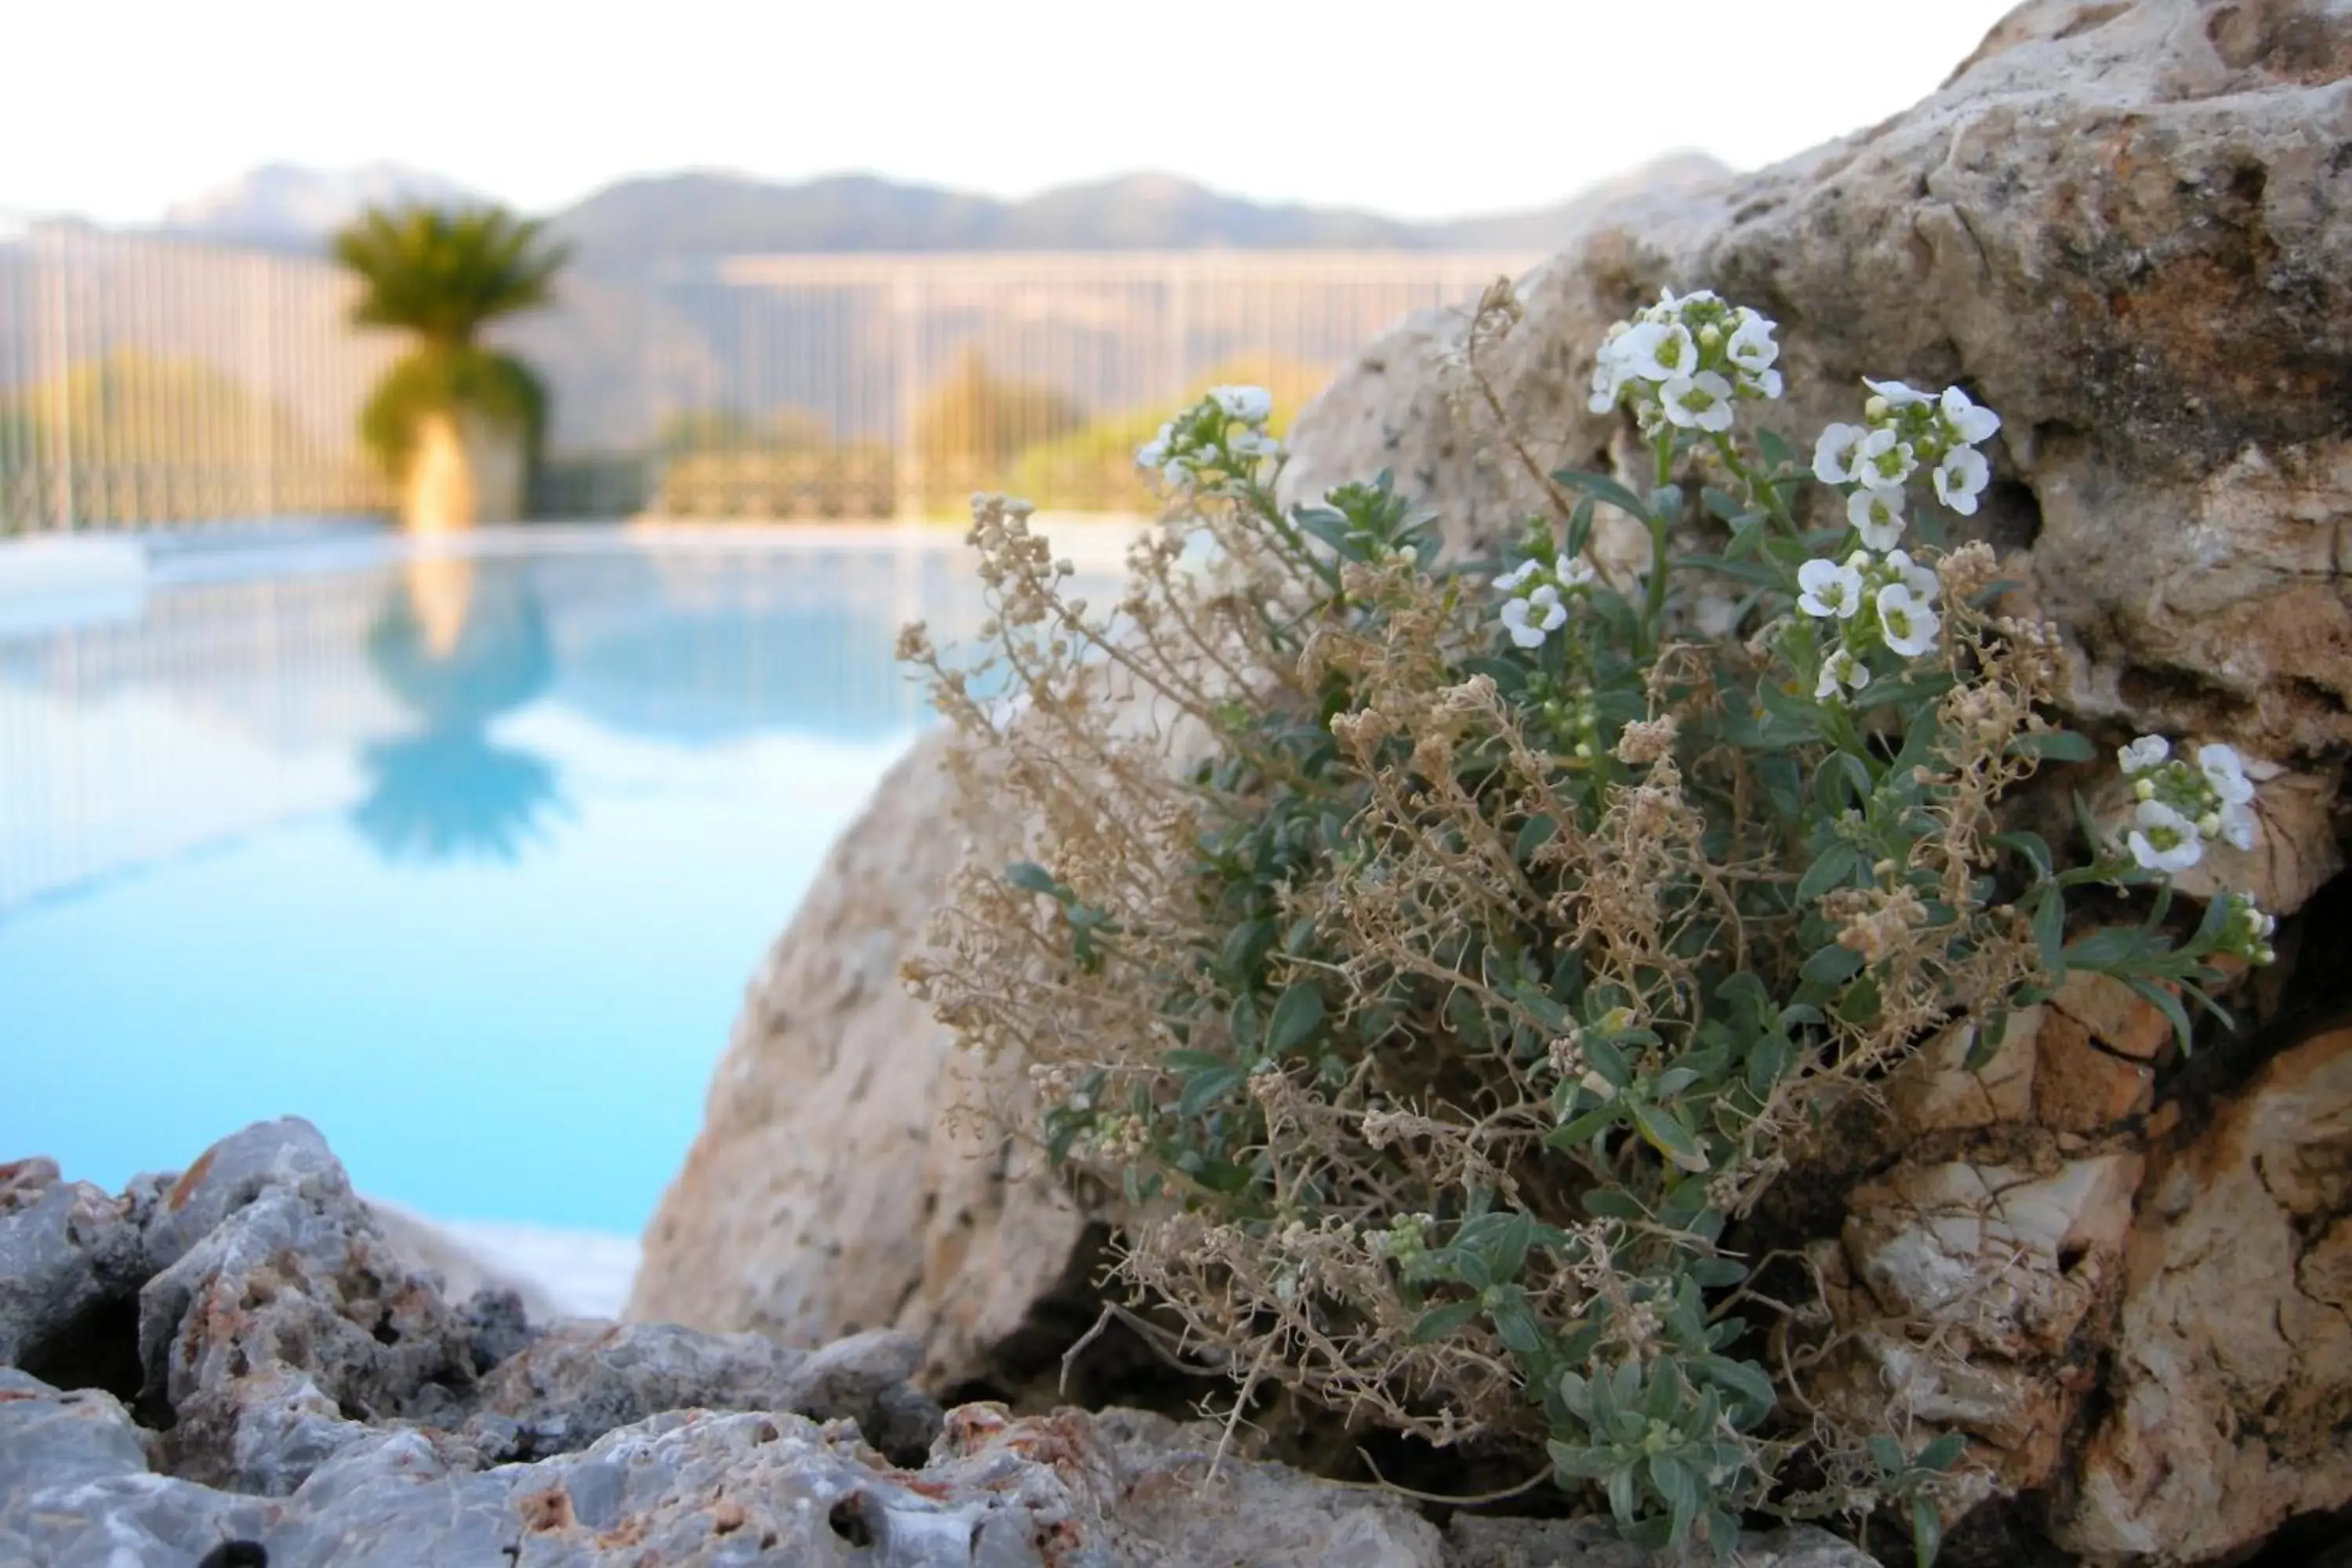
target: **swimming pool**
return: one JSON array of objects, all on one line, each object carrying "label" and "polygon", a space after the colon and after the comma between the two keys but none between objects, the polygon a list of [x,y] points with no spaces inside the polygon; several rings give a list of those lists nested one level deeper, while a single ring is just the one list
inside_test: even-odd
[{"label": "swimming pool", "polygon": [[40,1152],[110,1189],[139,1171],[173,1167],[247,1121],[294,1112],[320,1126],[362,1190],[438,1217],[635,1233],[682,1160],[747,979],[869,789],[927,720],[921,694],[891,658],[898,625],[919,614],[952,637],[982,613],[963,551],[937,545],[808,544],[774,532],[678,537],[582,531],[484,535],[461,552],[425,552],[381,536],[163,558],[142,595],[0,622],[0,1160]]}]

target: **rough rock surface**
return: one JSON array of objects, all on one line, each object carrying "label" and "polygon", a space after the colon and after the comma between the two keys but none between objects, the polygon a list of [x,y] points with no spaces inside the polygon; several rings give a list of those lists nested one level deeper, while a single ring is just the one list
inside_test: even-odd
[{"label": "rough rock surface", "polygon": [[[509,1292],[448,1307],[435,1279],[404,1269],[314,1129],[293,1120],[254,1127],[214,1147],[181,1178],[144,1182],[119,1199],[63,1181],[46,1161],[0,1168],[0,1281],[26,1284],[5,1300],[9,1344],[46,1358],[46,1379],[0,1356],[0,1563],[60,1568],[166,1568],[264,1562],[275,1568],[545,1568],[667,1564],[871,1564],[877,1568],[1059,1568],[1321,1563],[1333,1568],[1496,1568],[1538,1561],[1582,1568],[1636,1568],[1648,1559],[1591,1531],[1491,1521],[1446,1537],[1397,1498],[1309,1479],[1277,1465],[1217,1457],[1222,1433],[1125,1410],[1012,1419],[1001,1405],[970,1405],[945,1415],[907,1381],[919,1346],[906,1333],[874,1331],[803,1353],[752,1334],[714,1336],[671,1325],[572,1321],[535,1329]],[[1741,1560],[1763,1568],[1873,1568],[1869,1558],[1817,1531],[1752,1537]]]},{"label": "rough rock surface", "polygon": [[2298,1516],[2341,1509],[2352,1500],[2352,1467],[2345,1435],[2352,1426],[2352,1026],[2319,1034],[2267,1063],[2253,1083],[2200,1131],[2162,1144],[2141,1195],[2141,1220],[2126,1263],[2116,1364],[2107,1385],[2113,1406],[2091,1431],[2068,1503],[2057,1514],[2057,1539],[2084,1555],[2197,1562],[2218,1557]]},{"label": "rough rock surface", "polygon": [[946,736],[927,736],[882,782],[872,805],[835,847],[793,923],[762,963],[709,1091],[704,1125],[646,1236],[644,1260],[626,1315],[808,1342],[887,1325],[924,1338],[928,1379],[945,1385],[974,1376],[1068,1268],[1084,1223],[1066,1198],[1018,1151],[985,1137],[966,1112],[977,1089],[949,1033],[905,990],[898,966],[919,947],[922,925],[963,852],[940,763]]}]

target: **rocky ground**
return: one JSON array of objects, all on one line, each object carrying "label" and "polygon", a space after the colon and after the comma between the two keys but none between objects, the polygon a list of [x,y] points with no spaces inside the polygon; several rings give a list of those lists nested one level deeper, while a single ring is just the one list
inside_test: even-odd
[{"label": "rocky ground", "polygon": [[[1111,1568],[1117,1564],[1323,1564],[1329,1568],[1634,1568],[1649,1561],[1595,1523],[1456,1518],[1444,1531],[1393,1495],[1314,1479],[1276,1465],[1217,1458],[1218,1431],[1131,1410],[1016,1417],[986,1403],[948,1410],[913,1383],[919,1342],[902,1331],[873,1331],[803,1352],[758,1335],[590,1320],[532,1321],[512,1291],[484,1290],[456,1303],[390,1239],[314,1128],[289,1118],[226,1137],[179,1175],[142,1178],[118,1196],[68,1180],[45,1158],[0,1164],[0,1563],[60,1568],[311,1568],[734,1564]],[[1756,1568],[1869,1568],[1870,1558],[1817,1531],[1752,1537],[1741,1560]]]}]

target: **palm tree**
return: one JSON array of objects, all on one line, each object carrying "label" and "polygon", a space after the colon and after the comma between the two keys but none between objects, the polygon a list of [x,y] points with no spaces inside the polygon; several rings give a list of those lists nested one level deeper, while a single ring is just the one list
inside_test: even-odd
[{"label": "palm tree", "polygon": [[351,316],[354,325],[404,330],[416,336],[415,347],[389,368],[362,412],[362,437],[404,488],[404,510],[410,527],[429,530],[518,516],[524,480],[544,429],[546,397],[538,378],[515,357],[481,346],[478,336],[487,322],[550,303],[555,277],[570,258],[570,247],[542,239],[541,225],[494,207],[452,210],[415,205],[391,210],[369,209],[334,237],[333,255],[363,286]]}]

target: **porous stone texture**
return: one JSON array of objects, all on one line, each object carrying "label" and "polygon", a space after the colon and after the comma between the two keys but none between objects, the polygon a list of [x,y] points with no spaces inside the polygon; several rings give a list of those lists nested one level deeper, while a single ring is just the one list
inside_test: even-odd
[{"label": "porous stone texture", "polygon": [[845,835],[754,981],[709,1094],[704,1126],[646,1235],[644,1258],[626,1315],[807,1343],[879,1326],[904,1329],[924,1340],[927,1381],[948,1385],[974,1376],[1067,1269],[1085,1219],[1026,1151],[988,1132],[976,1110],[991,1086],[898,978],[899,963],[920,949],[922,927],[965,849],[941,762],[948,736],[929,735],[884,779],[866,814]]},{"label": "porous stone texture", "polygon": [[[529,1323],[512,1293],[482,1294],[452,1309],[434,1279],[404,1269],[313,1128],[293,1120],[252,1128],[210,1149],[183,1177],[143,1182],[115,1200],[61,1179],[48,1162],[0,1167],[0,1279],[37,1283],[8,1300],[12,1344],[48,1354],[56,1382],[0,1358],[0,1563],[60,1568],[163,1568],[267,1563],[274,1568],[646,1568],[650,1564],[871,1565],[875,1568],[1254,1568],[1314,1563],[1336,1568],[1492,1568],[1524,1562],[1632,1568],[1649,1561],[1600,1534],[1501,1523],[1449,1540],[1399,1498],[1224,1454],[1223,1431],[1127,1410],[1014,1418],[995,1404],[943,1413],[907,1380],[920,1353],[912,1335],[879,1330],[803,1352],[751,1334],[711,1335],[669,1324]],[[1747,1540],[1741,1561],[1771,1568],[1874,1568],[1869,1558],[1813,1531]],[[143,1380],[119,1391],[80,1381],[122,1369],[96,1345],[111,1331]]]},{"label": "porous stone texture", "polygon": [[2352,1424],[2352,1027],[2335,1027],[2277,1057],[2202,1131],[2159,1146],[2140,1198],[2140,1222],[2130,1241],[2107,1413],[2091,1429],[2054,1533],[2062,1543],[2091,1558],[2192,1563],[2219,1558],[2296,1516],[2344,1508],[2352,1499],[2352,1457],[2344,1436]]}]

